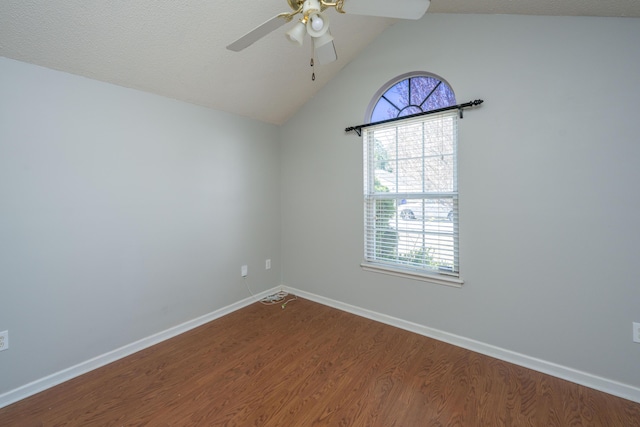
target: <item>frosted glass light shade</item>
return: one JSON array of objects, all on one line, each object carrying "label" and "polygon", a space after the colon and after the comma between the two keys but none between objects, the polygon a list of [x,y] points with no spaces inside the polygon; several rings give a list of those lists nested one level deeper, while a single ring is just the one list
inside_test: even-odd
[{"label": "frosted glass light shade", "polygon": [[299,22],[292,28],[286,34],[286,36],[289,41],[298,46],[302,46],[303,44],[304,37],[306,33],[306,28],[305,23]]}]

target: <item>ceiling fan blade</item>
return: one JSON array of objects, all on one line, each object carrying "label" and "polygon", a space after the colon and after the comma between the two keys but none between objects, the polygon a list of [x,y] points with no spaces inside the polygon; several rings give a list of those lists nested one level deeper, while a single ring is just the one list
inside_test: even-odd
[{"label": "ceiling fan blade", "polygon": [[426,12],[430,4],[430,0],[396,0],[392,1],[386,0],[344,0],[344,11],[349,14],[384,17],[403,19],[420,19]]},{"label": "ceiling fan blade", "polygon": [[328,31],[324,36],[320,37],[314,37],[313,40],[315,55],[320,65],[324,65],[333,62],[337,60],[337,56],[333,39],[333,38]]},{"label": "ceiling fan blade", "polygon": [[278,15],[265,22],[238,39],[226,47],[229,50],[237,52],[246,48],[260,39],[288,22],[289,20],[281,15]]},{"label": "ceiling fan blade", "polygon": [[324,65],[333,62],[337,60],[337,56],[334,43],[333,41],[328,43],[321,47],[315,50],[318,61],[320,65]]}]

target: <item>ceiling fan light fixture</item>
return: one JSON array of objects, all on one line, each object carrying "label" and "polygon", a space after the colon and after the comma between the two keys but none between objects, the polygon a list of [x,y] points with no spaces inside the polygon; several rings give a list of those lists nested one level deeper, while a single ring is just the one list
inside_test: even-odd
[{"label": "ceiling fan light fixture", "polygon": [[304,38],[306,34],[306,26],[302,19],[297,24],[286,33],[286,38],[292,43],[298,46],[302,46]]},{"label": "ceiling fan light fixture", "polygon": [[307,32],[313,37],[319,37],[327,33],[329,29],[329,19],[327,15],[320,12],[316,12],[309,15],[309,18],[307,24]]},{"label": "ceiling fan light fixture", "polygon": [[320,31],[323,29],[324,25],[324,20],[323,20],[321,15],[319,14],[315,14],[310,17],[310,24],[311,26],[314,31]]}]

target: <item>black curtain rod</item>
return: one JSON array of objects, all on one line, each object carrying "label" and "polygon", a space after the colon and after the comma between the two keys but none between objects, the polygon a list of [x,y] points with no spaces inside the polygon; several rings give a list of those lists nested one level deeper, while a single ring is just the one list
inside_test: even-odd
[{"label": "black curtain rod", "polygon": [[472,101],[466,103],[427,111],[406,116],[384,120],[376,122],[345,128],[345,132],[355,131],[360,137],[362,129],[371,126],[393,122],[421,116],[457,109],[460,114],[460,118],[463,118],[463,109],[476,106],[482,104],[484,101],[480,99]]}]

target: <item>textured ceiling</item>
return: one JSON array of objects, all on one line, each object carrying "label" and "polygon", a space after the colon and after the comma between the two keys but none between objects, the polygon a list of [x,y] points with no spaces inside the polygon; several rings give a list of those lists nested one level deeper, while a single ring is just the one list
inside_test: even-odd
[{"label": "textured ceiling", "polygon": [[[339,61],[315,68],[316,80],[312,81],[309,63],[311,48],[308,37],[301,49],[285,41],[284,34],[292,24],[285,25],[240,53],[225,50],[226,45],[268,19],[289,9],[286,0],[192,0],[185,2],[169,0],[1,0],[0,5],[0,55],[10,58],[99,80],[154,93],[276,124],[282,124],[368,44],[395,21],[390,19],[338,14],[329,10]],[[640,0],[491,0],[433,0],[428,13],[466,13],[619,16],[640,17]]]}]

